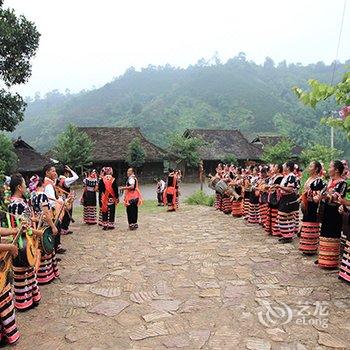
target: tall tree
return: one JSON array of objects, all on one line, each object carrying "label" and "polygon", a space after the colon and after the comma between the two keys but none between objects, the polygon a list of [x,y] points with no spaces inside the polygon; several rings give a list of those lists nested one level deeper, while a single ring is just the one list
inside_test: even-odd
[{"label": "tall tree", "polygon": [[83,131],[79,131],[77,127],[73,124],[69,124],[64,132],[58,135],[55,146],[53,152],[54,157],[62,163],[70,166],[74,168],[82,167],[87,166],[91,163],[91,158],[93,146],[93,143],[89,136]]},{"label": "tall tree", "polygon": [[184,162],[186,166],[195,167],[199,165],[200,161],[199,148],[205,143],[202,139],[195,137],[186,138],[181,134],[176,134],[171,137],[169,151],[177,157],[180,161]]},{"label": "tall tree", "polygon": [[3,133],[0,133],[0,174],[6,174],[6,175],[10,174],[17,168],[18,158],[15,152],[15,150],[13,144],[11,140],[8,136]]},{"label": "tall tree", "polygon": [[145,162],[146,153],[145,152],[141,144],[141,142],[140,138],[136,137],[132,142],[131,141],[128,148],[128,152],[126,160],[129,165],[134,168],[137,169],[141,168]]},{"label": "tall tree", "polygon": [[281,164],[289,160],[292,156],[292,151],[293,145],[291,141],[287,140],[283,140],[273,146],[266,146],[263,151],[262,160],[267,163],[280,164]]},{"label": "tall tree", "polygon": [[31,66],[30,59],[34,56],[39,44],[39,39],[40,35],[33,23],[29,21],[23,16],[17,16],[13,10],[3,7],[3,0],[0,0],[0,79],[5,88],[0,88],[0,130],[13,131],[18,123],[23,120],[24,111],[26,104],[21,96],[17,93],[12,93],[7,90],[12,86],[25,83],[31,75]]}]

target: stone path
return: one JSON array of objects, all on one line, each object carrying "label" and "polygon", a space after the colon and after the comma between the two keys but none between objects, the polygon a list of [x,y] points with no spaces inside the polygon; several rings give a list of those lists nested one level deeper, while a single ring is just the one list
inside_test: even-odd
[{"label": "stone path", "polygon": [[53,350],[58,349],[92,350],[109,349],[247,349],[350,349],[350,286],[338,281],[336,272],[322,271],[313,264],[313,258],[303,257],[293,245],[279,245],[273,237],[266,237],[261,228],[247,225],[242,220],[226,216],[207,207],[192,207],[186,206],[176,213],[147,214],[141,218],[138,232],[129,232],[124,217],[115,231],[104,232],[97,228],[75,224],[75,234],[64,238],[65,245],[69,250],[61,263],[61,281],[41,288],[43,297],[40,307],[23,314],[17,314],[22,337],[15,349]]}]

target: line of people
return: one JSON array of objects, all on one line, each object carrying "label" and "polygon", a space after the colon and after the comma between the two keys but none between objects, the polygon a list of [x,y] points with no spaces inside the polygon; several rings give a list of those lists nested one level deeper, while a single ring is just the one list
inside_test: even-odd
[{"label": "line of people", "polygon": [[63,174],[58,178],[55,166],[48,165],[43,168],[43,177],[35,176],[31,178],[28,190],[25,180],[21,174],[15,174],[8,178],[0,192],[2,202],[0,233],[1,237],[0,252],[2,267],[0,273],[0,340],[2,345],[13,344],[19,340],[20,334],[17,327],[15,310],[22,311],[31,310],[39,304],[41,299],[40,285],[49,284],[60,276],[57,254],[64,254],[65,250],[61,244],[61,234],[71,233],[68,228],[71,221],[72,205],[74,197],[69,188],[78,178],[77,174],[67,166]]},{"label": "line of people", "polygon": [[337,160],[330,162],[327,175],[319,161],[312,161],[307,169],[308,176],[301,189],[302,172],[293,161],[289,161],[282,165],[278,164],[251,166],[244,168],[219,164],[216,170],[216,174],[210,180],[210,187],[216,190],[215,205],[216,209],[236,217],[242,217],[250,224],[258,224],[263,227],[267,235],[278,237],[278,241],[283,244],[290,243],[298,236],[299,240],[299,249],[303,254],[319,256],[315,262],[319,267],[329,269],[339,269],[339,278],[350,283],[350,201],[346,197],[348,186],[349,171],[345,161]]}]

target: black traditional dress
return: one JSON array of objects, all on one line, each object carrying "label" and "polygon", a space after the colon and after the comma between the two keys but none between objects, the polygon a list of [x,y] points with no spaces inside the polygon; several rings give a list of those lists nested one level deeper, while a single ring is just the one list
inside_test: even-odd
[{"label": "black traditional dress", "polygon": [[[264,227],[267,234],[276,236],[280,236],[280,232],[277,221],[278,212],[279,196],[277,190],[269,190],[267,200],[268,205],[267,210],[265,223]],[[271,186],[276,185],[280,185],[283,178],[283,176],[279,174],[272,177],[267,185]]]},{"label": "black traditional dress", "polygon": [[83,180],[84,188],[83,197],[82,195],[83,213],[83,221],[87,224],[93,225],[97,223],[96,212],[97,200],[97,196],[96,192],[98,183],[98,179],[89,177]]},{"label": "black traditional dress", "polygon": [[292,239],[298,230],[297,222],[297,218],[299,214],[299,206],[297,192],[300,186],[299,181],[293,173],[289,173],[291,174],[286,175],[281,182],[281,187],[289,187],[294,191],[290,193],[281,190],[281,196],[278,207],[278,218],[277,216],[278,227],[283,238],[288,239]]},{"label": "black traditional dress", "polygon": [[[30,309],[35,305],[39,304],[41,297],[40,290],[39,290],[37,278],[34,267],[24,266],[19,256],[13,259],[13,280],[16,309],[23,311]],[[28,204],[21,198],[15,197],[11,197],[11,201],[8,207],[8,211],[12,214],[11,219],[12,223],[11,227],[16,227],[17,223],[13,216],[19,216],[26,215],[30,217],[30,210]]]},{"label": "black traditional dress", "polygon": [[326,185],[322,179],[318,178],[312,179],[310,177],[304,186],[304,194],[306,197],[307,201],[306,205],[302,204],[303,215],[302,222],[299,245],[299,250],[305,254],[315,254],[318,249],[320,228],[320,224],[318,214],[319,203],[316,203],[313,199],[313,197],[323,190]]},{"label": "black traditional dress", "polygon": [[[342,228],[342,216],[339,212],[340,205],[333,200],[325,200],[321,202],[322,208],[322,223],[321,227],[319,248],[318,263],[320,267],[327,268],[335,268],[339,266],[340,244],[340,240]],[[345,197],[347,186],[346,182],[342,179],[337,180],[330,180],[327,186],[327,191],[329,194],[336,195],[340,197]]]}]

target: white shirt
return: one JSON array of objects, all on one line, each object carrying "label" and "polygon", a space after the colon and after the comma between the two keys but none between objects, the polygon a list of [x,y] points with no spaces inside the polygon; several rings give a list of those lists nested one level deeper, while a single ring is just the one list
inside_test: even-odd
[{"label": "white shirt", "polygon": [[48,184],[45,188],[44,192],[47,196],[49,201],[50,206],[53,208],[55,208],[55,190],[52,184]]},{"label": "white shirt", "polygon": [[66,187],[70,187],[74,182],[78,180],[79,176],[72,170],[71,171],[72,176],[71,177],[67,177],[64,181],[64,183]]}]

